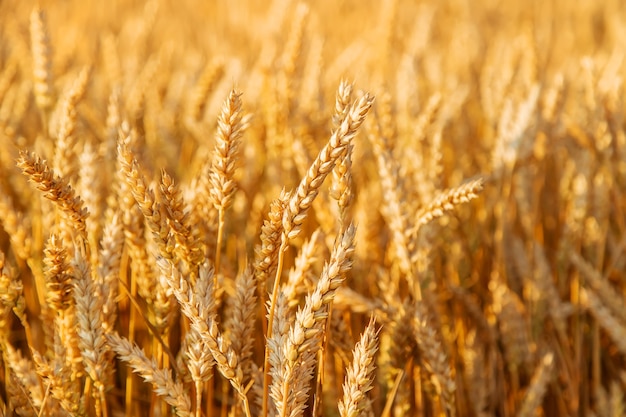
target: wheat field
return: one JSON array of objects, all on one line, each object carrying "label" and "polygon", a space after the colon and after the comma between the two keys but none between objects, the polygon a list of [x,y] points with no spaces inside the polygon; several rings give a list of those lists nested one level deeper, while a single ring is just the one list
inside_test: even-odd
[{"label": "wheat field", "polygon": [[626,416],[626,142],[624,113],[626,62],[626,4],[619,0],[447,0],[367,0],[97,1],[1,1],[0,9],[0,416],[181,417]]}]

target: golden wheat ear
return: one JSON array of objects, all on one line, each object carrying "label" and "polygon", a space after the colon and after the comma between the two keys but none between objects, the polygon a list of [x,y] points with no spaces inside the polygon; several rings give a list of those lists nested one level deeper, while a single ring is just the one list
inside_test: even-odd
[{"label": "golden wheat ear", "polygon": [[30,28],[32,55],[33,59],[34,92],[37,105],[44,114],[48,114],[54,104],[53,80],[51,66],[51,49],[46,17],[44,11],[38,6],[33,9],[30,19]]},{"label": "golden wheat ear", "polygon": [[432,202],[420,210],[416,216],[415,228],[410,232],[414,234],[418,232],[420,227],[442,216],[447,212],[455,208],[455,206],[468,202],[478,197],[478,195],[483,189],[485,182],[483,177],[470,181],[457,187],[444,191],[439,193]]},{"label": "golden wheat ear", "polygon": [[175,381],[169,369],[162,369],[158,367],[154,359],[150,360],[139,347],[115,333],[111,333],[106,335],[109,345],[125,363],[126,361],[134,372],[138,374],[147,382],[152,384],[155,393],[160,396],[169,404],[173,407],[177,416],[182,417],[193,417],[191,401],[186,393],[182,383]]},{"label": "golden wheat ear", "polygon": [[373,388],[373,383],[375,367],[375,355],[378,349],[378,336],[379,330],[376,330],[374,318],[372,318],[360,338],[353,351],[353,358],[352,362],[346,371],[346,377],[343,386],[343,397],[338,404],[339,412],[342,417],[347,417],[359,415],[364,412],[367,407],[371,406],[367,397],[367,393]]},{"label": "golden wheat ear", "polygon": [[70,222],[73,226],[77,235],[85,242],[87,238],[86,231],[86,220],[88,216],[88,212],[79,196],[77,196],[73,188],[69,185],[69,181],[64,177],[60,177],[48,166],[47,162],[35,154],[24,151],[20,151],[19,158],[17,162],[17,166],[22,169],[23,174],[34,184],[36,188],[43,192],[45,197],[53,202],[67,217]]}]

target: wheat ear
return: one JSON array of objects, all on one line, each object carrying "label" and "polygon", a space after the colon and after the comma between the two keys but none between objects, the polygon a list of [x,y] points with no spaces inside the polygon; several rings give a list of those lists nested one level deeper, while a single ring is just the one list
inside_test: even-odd
[{"label": "wheat ear", "polygon": [[352,105],[351,109],[345,116],[339,128],[333,132],[329,141],[320,152],[301,181],[289,201],[283,217],[283,240],[287,241],[295,238],[300,234],[301,226],[307,215],[309,209],[327,175],[330,174],[339,159],[344,156],[357,133],[372,105],[374,100],[373,96],[366,93]]},{"label": "wheat ear", "polygon": [[[243,380],[244,376],[241,368],[241,364],[237,355],[229,344],[222,336],[218,328],[212,301],[212,293],[201,292],[206,286],[196,286],[193,290],[178,269],[167,259],[159,256],[157,263],[168,284],[181,306],[182,311],[190,321],[192,326],[204,340],[214,359],[221,374],[230,381],[242,400],[246,416],[250,417],[249,405]],[[199,275],[205,274],[209,277],[211,273],[207,262],[200,267]]]},{"label": "wheat ear", "polygon": [[189,222],[189,214],[185,212],[185,205],[178,186],[174,182],[170,175],[163,169],[161,175],[160,190],[165,202],[164,206],[170,231],[176,242],[174,250],[178,252],[179,257],[183,260],[191,267],[196,267],[202,262],[203,256],[201,245],[199,240],[193,235]]},{"label": "wheat ear", "polygon": [[325,322],[328,315],[328,306],[332,301],[337,289],[345,279],[345,274],[352,268],[356,228],[351,224],[338,240],[330,259],[329,263],[325,265],[315,290],[307,296],[304,307],[297,312],[295,322],[292,326],[282,348],[282,361],[279,371],[280,376],[272,384],[272,394],[278,414],[282,417],[288,416],[295,417],[301,415],[307,403],[309,386],[313,374],[317,352],[320,344]]},{"label": "wheat ear", "polygon": [[171,259],[173,256],[173,249],[169,242],[170,233],[165,221],[161,213],[161,205],[156,199],[154,191],[148,188],[144,174],[141,171],[138,161],[136,160],[128,147],[128,142],[130,139],[130,133],[124,138],[120,137],[118,144],[118,161],[120,165],[122,174],[131,192],[133,197],[142,213],[158,247],[160,255]]},{"label": "wheat ear", "polygon": [[[337,166],[333,171],[333,180],[330,192],[331,197],[337,200],[339,209],[340,219],[339,230],[343,230],[347,209],[354,197],[351,189],[352,183],[352,178],[351,173],[353,144],[348,146],[344,156],[337,162]],[[338,129],[349,108],[353,90],[353,85],[342,79],[337,92],[335,103],[335,112],[333,116],[333,129]]]},{"label": "wheat ear", "polygon": [[175,382],[169,369],[160,369],[157,365],[155,359],[149,359],[141,349],[131,342],[115,333],[111,333],[106,335],[110,347],[119,355],[121,359],[129,364],[133,370],[145,380],[153,385],[155,393],[163,398],[169,404],[175,408],[175,413],[180,417],[192,417],[191,406],[191,402],[181,383]]},{"label": "wheat ear", "polygon": [[54,97],[52,81],[51,60],[51,50],[46,19],[43,10],[39,7],[35,7],[30,16],[30,25],[31,45],[33,58],[34,82],[34,91],[37,106],[45,113],[49,112],[53,104]]},{"label": "wheat ear", "polygon": [[64,97],[61,109],[61,114],[59,122],[59,128],[55,145],[55,151],[52,163],[53,169],[59,174],[68,178],[73,178],[76,173],[76,148],[77,141],[74,133],[77,121],[77,112],[76,107],[83,96],[85,92],[90,72],[90,68],[86,67],[80,73]]},{"label": "wheat ear", "polygon": [[41,159],[33,153],[29,153],[21,150],[17,164],[22,170],[25,175],[35,184],[38,189],[44,192],[44,196],[57,205],[61,210],[70,220],[79,236],[86,242],[86,219],[88,215],[87,210],[83,207],[83,203],[69,184],[67,178],[57,176],[54,171],[50,169],[46,161]]},{"label": "wheat ear", "polygon": [[422,354],[426,368],[434,377],[434,383],[437,394],[441,396],[442,404],[453,416],[456,408],[454,394],[456,389],[456,385],[443,344],[440,341],[439,334],[435,329],[434,324],[424,304],[420,303],[416,309],[414,330],[415,338]]},{"label": "wheat ear", "polygon": [[[21,353],[17,350],[9,343],[3,341],[0,345],[2,348],[4,362],[9,369],[13,380],[7,385],[10,400],[10,404],[22,400],[27,400],[21,405],[27,408],[23,414],[18,409],[16,411],[18,415],[28,415],[37,416],[38,409],[41,410],[44,396],[40,381],[38,376],[31,361],[23,357]],[[10,389],[13,384],[15,392]],[[34,412],[30,415],[28,411]]]},{"label": "wheat ear", "polygon": [[353,353],[353,361],[346,371],[346,377],[343,386],[343,397],[338,406],[341,417],[356,417],[362,415],[367,398],[366,397],[367,392],[373,388],[373,384],[375,365],[374,357],[378,348],[378,332],[375,328],[375,322],[372,318],[355,347]]},{"label": "wheat ear", "polygon": [[247,123],[242,116],[242,107],[241,94],[233,89],[224,103],[219,117],[216,138],[216,143],[210,176],[210,195],[214,206],[218,211],[218,233],[215,264],[215,285],[217,289],[217,279],[220,269],[221,251],[224,229],[224,214],[226,209],[230,207],[236,188],[234,176],[240,144],[240,139]]},{"label": "wheat ear", "polygon": [[255,272],[259,287],[262,289],[261,294],[265,294],[265,288],[267,281],[270,276],[274,275],[281,243],[282,225],[282,219],[284,211],[290,197],[290,194],[284,190],[282,190],[278,199],[274,200],[270,205],[270,210],[267,218],[263,223],[261,230],[261,245],[256,248],[255,267]]},{"label": "wheat ear", "polygon": [[31,222],[29,218],[19,211],[18,211],[9,195],[8,191],[3,190],[0,193],[0,211],[2,214],[0,221],[3,227],[10,239],[12,250],[16,256],[22,259],[27,260],[30,256],[32,244],[31,231]]},{"label": "wheat ear", "polygon": [[415,235],[421,226],[426,224],[433,220],[442,216],[448,211],[452,210],[457,205],[468,202],[477,197],[482,190],[484,185],[484,178],[478,178],[460,186],[442,192],[429,204],[420,210],[416,216],[415,229],[411,230],[411,235]]},{"label": "wheat ear", "polygon": [[217,84],[221,79],[224,73],[224,61],[220,58],[215,58],[205,66],[202,73],[194,86],[187,104],[187,116],[192,124],[202,120],[207,101]]},{"label": "wheat ear", "polygon": [[[384,200],[384,206],[382,212],[384,218],[392,234],[392,240],[395,251],[394,256],[402,273],[409,278],[414,276],[409,247],[409,239],[406,233],[408,226],[403,199],[400,194],[401,192],[398,163],[394,160],[389,138],[385,136],[380,121],[381,117],[377,115],[376,122],[368,136],[372,144],[377,163]],[[412,292],[417,300],[421,300],[421,290],[420,283],[412,279],[407,280],[411,288]]]},{"label": "wheat ear", "polygon": [[316,253],[322,240],[322,232],[318,228],[303,245],[298,256],[295,260],[294,268],[290,270],[287,282],[281,286],[280,292],[286,295],[288,304],[291,310],[298,304],[298,297],[302,294],[307,292],[307,287],[311,287],[306,282],[307,275],[309,275],[314,264],[317,260]]},{"label": "wheat ear", "polygon": [[84,366],[89,376],[93,381],[98,394],[96,397],[97,401],[96,405],[99,416],[102,409],[107,416],[107,405],[105,391],[106,387],[108,362],[107,355],[108,349],[106,344],[101,314],[104,303],[104,296],[99,296],[93,281],[89,262],[76,251],[73,263],[73,268],[75,272],[74,287],[74,297],[76,304],[76,313],[78,328],[77,332],[80,340],[80,352],[83,359]]},{"label": "wheat ear", "polygon": [[257,299],[255,295],[256,289],[256,281],[252,269],[249,267],[239,273],[235,283],[236,288],[235,296],[233,302],[232,315],[229,322],[230,332],[230,338],[233,350],[240,359],[241,367],[244,375],[249,375],[252,363],[251,359],[253,352],[254,340],[256,303]]},{"label": "wheat ear", "polygon": [[574,252],[570,252],[570,261],[581,271],[582,275],[590,288],[599,296],[602,301],[602,305],[608,308],[609,312],[614,315],[626,326],[626,308],[623,296],[613,288],[607,279],[584,259],[582,256]]},{"label": "wheat ear", "polygon": [[535,411],[539,407],[547,389],[547,386],[553,376],[552,371],[554,368],[554,354],[550,352],[544,355],[532,378],[530,385],[524,397],[521,408],[517,414],[518,417],[530,417],[535,415]]},{"label": "wheat ear", "polygon": [[601,299],[594,291],[583,288],[581,291],[581,299],[588,307],[593,315],[608,334],[622,354],[626,354],[626,325],[618,318],[614,316],[610,309],[605,306],[605,300]]},{"label": "wheat ear", "polygon": [[46,300],[51,307],[56,311],[61,313],[72,305],[72,296],[73,290],[72,277],[73,279],[72,270],[68,258],[67,251],[64,247],[58,235],[52,234],[48,240],[44,251],[45,255],[44,260],[44,276],[46,283]]}]

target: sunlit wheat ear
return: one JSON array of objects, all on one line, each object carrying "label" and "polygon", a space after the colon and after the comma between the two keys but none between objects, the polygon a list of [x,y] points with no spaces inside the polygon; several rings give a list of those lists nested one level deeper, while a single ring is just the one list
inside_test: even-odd
[{"label": "sunlit wheat ear", "polygon": [[121,216],[116,212],[107,216],[109,219],[104,229],[102,238],[97,277],[96,279],[99,286],[99,292],[98,296],[105,298],[102,310],[103,327],[105,331],[112,331],[117,321],[119,307],[117,297],[119,290],[120,267],[122,260],[122,252],[124,244],[124,231]]},{"label": "sunlit wheat ear", "polygon": [[535,410],[540,406],[549,384],[549,383],[555,375],[553,374],[555,357],[554,353],[548,351],[542,358],[534,373],[529,387],[526,393],[518,414],[519,417],[535,416]]},{"label": "sunlit wheat ear", "polygon": [[170,369],[160,369],[157,365],[154,359],[148,359],[144,352],[138,347],[130,342],[125,338],[121,337],[115,333],[109,333],[107,337],[109,345],[123,361],[127,362],[134,372],[138,374],[147,382],[152,384],[154,392],[161,397],[174,408],[176,415],[180,417],[192,417],[191,402],[182,384],[174,381]]},{"label": "sunlit wheat ear", "polygon": [[32,349],[33,362],[37,372],[50,396],[58,401],[63,410],[71,414],[84,413],[84,407],[80,400],[81,396],[76,378],[72,379],[71,371],[66,365],[66,351],[64,343],[57,336],[54,345],[54,359],[48,360],[37,351]]},{"label": "sunlit wheat ear", "polygon": [[282,190],[279,197],[270,204],[270,210],[268,215],[268,219],[264,220],[261,230],[261,245],[256,247],[255,270],[259,286],[262,288],[262,294],[265,294],[265,285],[268,279],[274,275],[280,247],[281,243],[282,227],[282,222],[283,214],[291,194]]},{"label": "sunlit wheat ear", "polygon": [[202,262],[203,255],[200,241],[192,233],[189,214],[185,212],[185,205],[179,187],[165,170],[161,171],[161,181],[159,185],[164,202],[165,214],[167,218],[167,223],[176,243],[174,250],[175,254],[188,265],[190,266],[192,270]]},{"label": "sunlit wheat ear", "polygon": [[[271,294],[270,309],[268,317],[268,334],[272,333],[275,306],[278,293],[284,258],[284,253],[288,246],[290,240],[300,235],[301,227],[314,200],[317,195],[322,184],[335,166],[338,160],[345,155],[359,128],[363,123],[367,114],[374,102],[374,97],[366,93],[358,100],[352,106],[345,116],[339,128],[333,132],[329,141],[323,148],[290,198],[283,212],[281,241],[279,250],[275,277]],[[267,416],[267,404],[269,380],[269,353],[266,349],[264,364],[265,377],[264,382],[264,402],[262,412],[263,416]]]},{"label": "sunlit wheat ear", "polygon": [[302,224],[307,216],[307,213],[319,191],[319,189],[327,176],[335,166],[340,157],[345,155],[349,146],[356,135],[374,101],[374,96],[366,94],[354,103],[337,130],[334,131],[329,141],[322,149],[291,197],[283,216],[283,240],[291,240],[300,234]]},{"label": "sunlit wheat ear", "polygon": [[34,91],[37,106],[44,112],[49,112],[54,104],[51,63],[51,49],[46,20],[44,11],[38,6],[33,9],[30,19],[30,26],[31,44],[33,60],[34,82]]},{"label": "sunlit wheat ear", "polygon": [[191,122],[196,122],[201,121],[208,99],[218,83],[224,74],[224,64],[223,60],[219,58],[215,58],[207,64],[195,85],[193,89],[187,105],[187,114]]},{"label": "sunlit wheat ear", "polygon": [[312,274],[313,265],[317,260],[317,256],[323,236],[321,230],[317,229],[311,236],[307,242],[303,245],[299,255],[295,260],[295,265],[289,272],[288,280],[280,289],[281,293],[285,295],[290,309],[294,309],[298,304],[300,295],[307,293],[311,286],[311,284],[307,282],[308,276]]},{"label": "sunlit wheat ear", "polygon": [[3,212],[2,226],[9,236],[12,249],[19,258],[24,259],[29,259],[32,245],[31,226],[30,219],[17,209],[14,204],[8,193],[0,192],[0,212]]},{"label": "sunlit wheat ear", "polygon": [[72,305],[72,296],[73,288],[72,279],[73,275],[66,248],[63,246],[59,237],[53,234],[49,239],[44,250],[45,255],[44,262],[44,276],[46,280],[46,300],[53,309],[58,312],[62,312]]},{"label": "sunlit wheat ear", "polygon": [[232,89],[223,105],[218,120],[218,124],[216,136],[216,142],[210,176],[211,188],[210,193],[213,204],[219,210],[226,210],[232,203],[232,199],[233,195],[236,190],[236,184],[233,177],[235,171],[240,145],[240,140],[243,132],[247,125],[247,121],[243,119],[241,93]]},{"label": "sunlit wheat ear", "polygon": [[485,182],[483,178],[478,178],[460,186],[439,193],[432,202],[420,210],[417,215],[417,219],[415,225],[415,229],[411,233],[416,233],[421,226],[437,218],[442,216],[448,211],[452,210],[457,205],[468,202],[476,198],[483,189]]},{"label": "sunlit wheat ear", "polygon": [[253,349],[255,340],[255,322],[257,306],[257,297],[255,296],[257,285],[253,271],[249,266],[238,274],[235,284],[236,286],[234,299],[232,302],[232,314],[229,318],[228,326],[230,329],[229,337],[231,341],[233,350],[239,358],[243,374],[249,376],[252,364]]},{"label": "sunlit wheat ear", "polygon": [[27,323],[25,311],[26,305],[23,293],[23,284],[15,269],[9,267],[5,254],[0,250],[0,321],[1,329],[8,331],[10,322],[8,315],[12,312],[19,318],[22,323]]},{"label": "sunlit wheat ear", "polygon": [[31,153],[20,151],[20,156],[17,162],[17,165],[36,187],[43,192],[45,197],[52,201],[68,218],[78,236],[79,236],[86,242],[86,221],[88,213],[82,201],[69,184],[67,179],[59,176],[53,171],[49,167],[46,161]]},{"label": "sunlit wheat ear", "polygon": [[356,229],[354,225],[350,225],[338,239],[330,260],[325,266],[321,276],[314,291],[307,296],[304,307],[297,312],[295,322],[290,328],[289,333],[283,344],[282,362],[278,370],[280,374],[272,384],[270,392],[279,416],[298,416],[302,414],[309,397],[310,385],[316,360],[316,355],[320,345],[324,329],[324,324],[328,315],[328,306],[334,298],[336,291],[345,279],[346,273],[352,268]]},{"label": "sunlit wheat ear", "polygon": [[52,165],[53,169],[61,175],[71,178],[76,174],[77,166],[77,158],[76,151],[77,139],[74,134],[76,129],[77,121],[77,107],[85,92],[90,73],[90,68],[86,67],[78,75],[67,92],[62,99],[61,112],[60,116],[54,157]]},{"label": "sunlit wheat ear", "polygon": [[9,369],[10,379],[10,383],[6,385],[9,396],[9,407],[15,407],[15,412],[19,415],[24,415],[37,416],[37,411],[43,408],[44,392],[32,362],[24,356],[9,343],[3,342],[2,347],[4,358]]},{"label": "sunlit wheat ear", "polygon": [[414,334],[421,353],[423,356],[423,362],[428,372],[432,374],[432,380],[436,394],[440,397],[443,407],[453,413],[456,408],[455,399],[456,384],[455,380],[444,345],[440,340],[440,335],[435,329],[434,324],[425,305],[421,302],[417,308],[415,313]]},{"label": "sunlit wheat ear", "polygon": [[[233,196],[236,190],[236,183],[234,177],[235,170],[238,159],[241,135],[247,126],[248,120],[243,118],[241,94],[233,89],[224,103],[219,117],[216,138],[216,142],[210,174],[210,194],[212,203],[219,213],[218,224],[218,232],[215,264],[216,272],[220,273],[221,251],[221,246],[223,239],[225,216],[225,210],[229,208],[232,203]],[[217,284],[217,273],[215,279]]]},{"label": "sunlit wheat ear", "polygon": [[[402,202],[397,163],[393,157],[390,140],[383,133],[378,117],[368,135],[376,158],[381,187],[384,199],[381,211],[392,234],[391,240],[394,248],[393,255],[402,273],[407,276],[413,276],[408,238],[406,234],[407,226],[407,218]],[[415,284],[413,292],[418,300],[421,299],[420,286]],[[409,280],[410,285],[416,280]]]},{"label": "sunlit wheat ear", "polygon": [[[238,394],[247,417],[250,417],[250,410],[244,383],[244,377],[238,356],[226,339],[224,339],[217,325],[215,312],[213,311],[214,301],[213,293],[208,292],[209,285],[195,286],[193,289],[180,272],[178,268],[174,266],[170,260],[161,257],[156,260],[160,270],[179,303],[183,313],[190,320],[192,328],[201,336],[213,356],[219,371],[231,384]],[[212,271],[206,261],[200,268],[198,280],[212,280]]]},{"label": "sunlit wheat ear", "polygon": [[97,406],[99,410],[107,408],[106,393],[107,388],[105,384],[108,378],[107,371],[109,364],[107,356],[108,349],[102,324],[101,314],[105,299],[97,290],[91,274],[90,266],[87,259],[79,255],[78,250],[73,260],[74,278],[74,297],[76,305],[76,314],[78,329],[79,344],[86,372],[93,382],[96,393]]},{"label": "sunlit wheat ear", "polygon": [[156,199],[154,191],[148,187],[145,177],[138,162],[134,157],[129,148],[128,141],[130,137],[129,133],[120,132],[121,136],[118,142],[118,162],[121,168],[121,173],[136,203],[144,217],[147,225],[158,247],[161,256],[172,258],[173,249],[169,242],[170,231],[161,213],[161,205]]},{"label": "sunlit wheat ear", "polygon": [[347,417],[358,416],[363,412],[367,399],[366,395],[373,387],[375,364],[374,357],[378,349],[378,333],[375,328],[375,322],[371,320],[354,349],[353,354],[353,360],[346,372],[346,377],[343,386],[343,397],[338,406],[341,417]]}]

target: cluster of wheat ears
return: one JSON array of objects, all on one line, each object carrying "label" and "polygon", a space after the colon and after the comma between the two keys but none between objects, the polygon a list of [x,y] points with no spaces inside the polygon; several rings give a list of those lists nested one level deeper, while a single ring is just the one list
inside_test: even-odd
[{"label": "cluster of wheat ears", "polygon": [[539,1],[451,0],[234,1],[41,1],[0,1],[0,416],[69,416],[292,417],[303,416],[624,416],[626,380],[626,142],[624,112],[626,56],[626,8],[620,0]]}]

